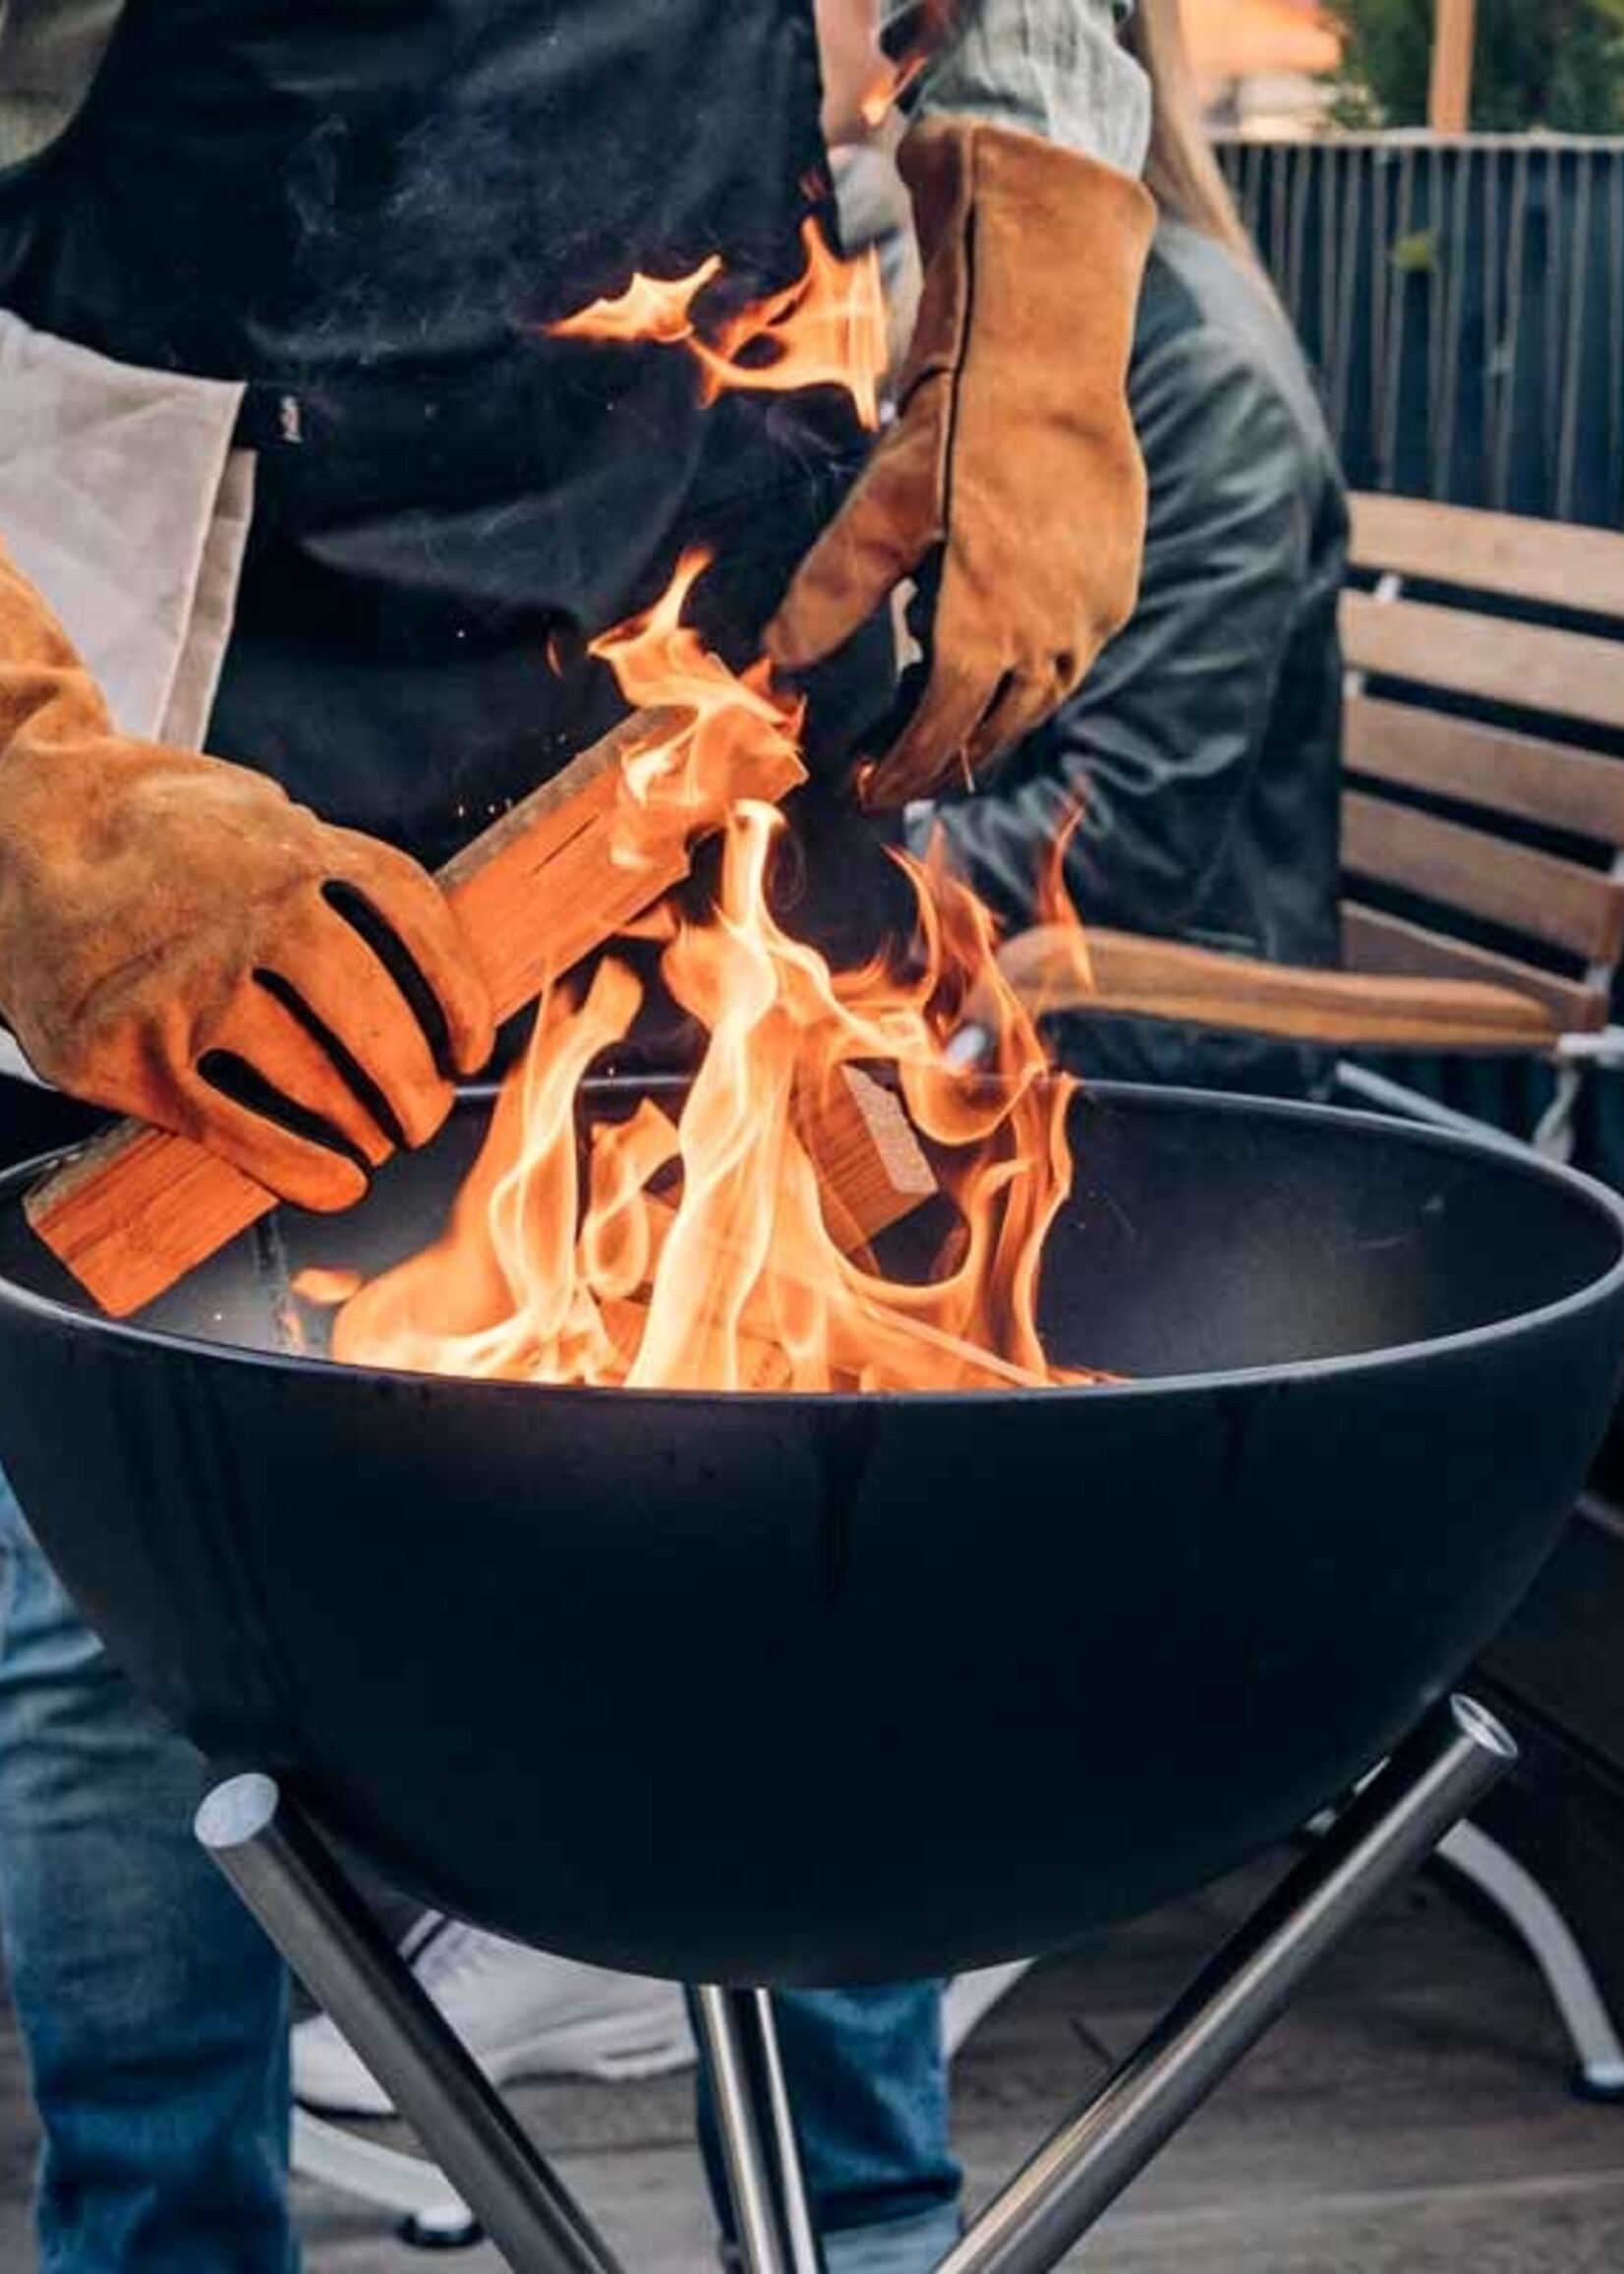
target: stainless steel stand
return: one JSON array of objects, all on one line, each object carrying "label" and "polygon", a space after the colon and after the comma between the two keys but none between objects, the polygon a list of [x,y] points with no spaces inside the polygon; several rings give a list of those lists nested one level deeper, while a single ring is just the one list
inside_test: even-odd
[{"label": "stainless steel stand", "polygon": [[1312,1970],[1388,1891],[1418,1867],[1512,1766],[1516,1747],[1498,1722],[1468,1699],[1456,1698],[1438,1710],[1362,1791],[1311,1853],[1297,1867],[1098,2092],[1057,2131],[1001,2193],[939,2269],[939,2274],[1046,2274],[1085,2235],[1282,2012]]},{"label": "stainless steel stand", "polygon": [[[1314,1968],[1388,1891],[1418,1866],[1512,1765],[1516,1748],[1499,1725],[1469,1699],[1441,1706],[1359,1796],[1109,2081],[1041,2148],[944,2261],[938,2274],[1049,2274],[1269,2027]],[[618,2274],[613,2258],[368,1913],[319,1840],[267,1778],[246,1775],[217,1785],[199,1812],[198,1836],[268,1934],[409,2120],[516,2274]],[[807,2202],[769,1996],[706,1988],[696,1998],[713,2077],[740,2251],[749,2274],[821,2274],[822,2260]]]},{"label": "stainless steel stand", "polygon": [[823,2274],[823,2256],[806,2196],[794,2118],[782,2062],[771,1997],[767,1991],[703,1987],[695,1996],[701,2037],[708,2059],[740,2256],[748,2274]]},{"label": "stainless steel stand", "polygon": [[269,1778],[245,1774],[218,1784],[197,1814],[197,1837],[289,1963],[406,2117],[516,2274],[620,2274],[613,2257],[358,1898],[329,1853]]}]

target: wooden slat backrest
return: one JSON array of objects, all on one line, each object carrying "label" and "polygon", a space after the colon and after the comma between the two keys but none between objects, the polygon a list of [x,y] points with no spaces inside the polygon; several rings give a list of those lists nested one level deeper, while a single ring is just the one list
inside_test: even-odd
[{"label": "wooden slat backrest", "polygon": [[1345,763],[1357,774],[1533,822],[1546,828],[1612,847],[1624,845],[1624,763],[1530,735],[1355,692],[1347,698]]},{"label": "wooden slat backrest", "polygon": [[1532,625],[1456,608],[1351,592],[1344,596],[1341,620],[1346,662],[1356,671],[1601,728],[1624,729],[1624,641]]},{"label": "wooden slat backrest", "polygon": [[1343,865],[1347,874],[1392,886],[1593,962],[1614,962],[1624,942],[1624,891],[1604,873],[1385,799],[1351,790],[1343,800]]},{"label": "wooden slat backrest", "polygon": [[1535,604],[1624,618],[1624,534],[1437,504],[1427,501],[1365,494],[1352,499],[1352,560],[1356,567],[1416,581],[1459,585]]},{"label": "wooden slat backrest", "polygon": [[[1375,974],[1470,978],[1522,987],[1576,1031],[1604,1025],[1610,977],[1624,948],[1624,762],[1603,746],[1624,731],[1624,537],[1398,498],[1355,498],[1353,561],[1382,579],[1377,593],[1346,593],[1341,619],[1347,666],[1346,754],[1352,784],[1344,802],[1344,867],[1356,890],[1343,914],[1347,966]],[[1482,595],[1619,620],[1617,638],[1485,612]],[[1527,842],[1526,823],[1612,854],[1611,866],[1562,856]],[[1529,960],[1452,937],[1452,918],[1529,942]],[[1426,921],[1363,904],[1371,886],[1425,904]],[[1459,605],[1409,599],[1406,579],[1460,590]],[[1406,800],[1409,792],[1443,800],[1470,818],[1445,818]],[[1562,969],[1537,960],[1550,951]]]}]

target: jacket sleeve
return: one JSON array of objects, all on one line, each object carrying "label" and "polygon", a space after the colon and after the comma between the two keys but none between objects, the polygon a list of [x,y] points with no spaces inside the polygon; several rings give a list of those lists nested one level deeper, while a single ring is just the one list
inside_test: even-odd
[{"label": "jacket sleeve", "polygon": [[1203,894],[1241,801],[1275,699],[1294,613],[1307,572],[1315,502],[1299,428],[1273,386],[1237,347],[1207,331],[1184,331],[1136,362],[1130,394],[1150,480],[1147,539],[1137,611],[1080,688],[985,792],[939,809],[957,862],[1012,925],[1031,920],[1036,888],[1056,834],[1081,808],[1068,859],[1068,886],[1084,921],[1168,935],[1200,934]]},{"label": "jacket sleeve", "polygon": [[918,106],[923,114],[968,117],[1029,133],[1137,176],[1142,170],[1149,131],[1149,92],[1144,74],[1116,38],[1115,24],[1129,11],[1122,0],[977,0],[958,10],[958,29],[923,78]]}]

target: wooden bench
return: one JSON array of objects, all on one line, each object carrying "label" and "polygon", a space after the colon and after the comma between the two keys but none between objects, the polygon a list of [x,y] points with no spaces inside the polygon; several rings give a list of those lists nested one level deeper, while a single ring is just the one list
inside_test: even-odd
[{"label": "wooden bench", "polygon": [[[1559,1068],[1558,1110],[1545,1132],[1546,1149],[1559,1149],[1585,1065],[1624,1063],[1624,1035],[1609,1024],[1612,985],[1624,945],[1624,536],[1379,496],[1354,498],[1352,563],[1358,582],[1342,604],[1347,678],[1341,975],[1275,970],[1244,961],[1203,957],[1199,991],[1182,968],[1199,952],[1106,933],[1091,988],[1043,985],[1042,934],[1024,934],[1006,950],[1007,969],[1047,1008],[1160,1016],[1318,1040],[1340,1047],[1538,1054]],[[1400,1094],[1384,1078],[1342,1067],[1348,1086],[1389,1104]],[[1452,1118],[1406,1089],[1405,1103],[1432,1118]]]},{"label": "wooden bench", "polygon": [[[1056,928],[1037,928],[1010,942],[1001,960],[1039,1008],[1124,1011],[1381,1049],[1525,1052],[1556,1067],[1555,1098],[1531,1137],[1536,1150],[1560,1157],[1570,1147],[1573,1107],[1587,1068],[1624,1065],[1624,1032],[1608,1022],[1624,932],[1624,536],[1381,496],[1354,499],[1353,571],[1342,613],[1347,674],[1341,973],[1273,970],[1170,944],[1106,934],[1091,990],[1079,980],[1057,993],[1064,941]],[[1590,2097],[1624,2102],[1624,2038],[1593,1970],[1593,1953],[1615,1994],[1624,1986],[1624,1941],[1614,1918],[1624,1851],[1624,1745],[1617,1727],[1616,1622],[1624,1602],[1624,1515],[1589,1501],[1488,1667],[1519,1723],[1533,1708],[1538,1769],[1494,1801],[1486,1824],[1460,1828],[1439,1852],[1515,1926],[1541,1967],[1574,2048],[1577,2084]],[[1341,1061],[1338,1085],[1367,1102],[1451,1126],[1468,1119],[1367,1065]]]},{"label": "wooden bench", "polygon": [[[1583,1057],[1579,1038],[1604,1035],[1624,934],[1624,762],[1596,744],[1624,737],[1624,536],[1400,499],[1363,496],[1355,499],[1353,565],[1378,578],[1373,592],[1350,591],[1341,616],[1349,677],[1346,717],[1343,945],[1347,968],[1379,977],[1429,975],[1503,984],[1542,1005],[1553,1054]],[[1394,912],[1397,898],[1421,904],[1421,915]]]}]

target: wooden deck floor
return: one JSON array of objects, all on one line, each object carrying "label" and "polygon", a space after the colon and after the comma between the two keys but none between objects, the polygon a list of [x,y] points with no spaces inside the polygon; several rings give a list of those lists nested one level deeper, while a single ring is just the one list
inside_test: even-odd
[{"label": "wooden deck floor", "polygon": [[[1084,2257],[1101,2274],[1615,2274],[1624,2263],[1624,2112],[1584,2107],[1567,2094],[1567,2049],[1531,1969],[1493,1928],[1431,1886],[1421,1886],[1371,1923],[1115,2214]],[[978,2196],[994,2185],[1181,1986],[1259,1885],[1255,1875],[1046,1965],[983,2025],[956,2070],[957,2130]],[[693,2161],[689,2086],[677,2080],[640,2086],[542,2086],[521,2091],[518,2106],[637,2274],[711,2274],[710,2225]],[[301,2187],[309,2274],[427,2274],[432,2263],[385,2235],[376,2214]],[[35,2274],[25,2210],[31,2132],[16,2037],[0,2035],[0,2269]],[[494,2253],[486,2247],[443,2262],[468,2274],[499,2274]]]}]

